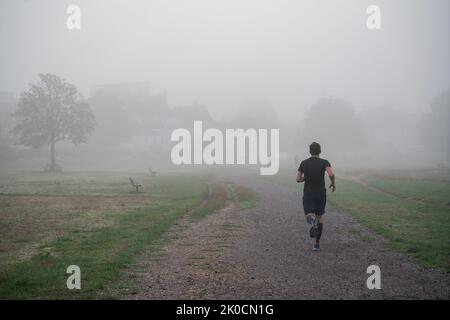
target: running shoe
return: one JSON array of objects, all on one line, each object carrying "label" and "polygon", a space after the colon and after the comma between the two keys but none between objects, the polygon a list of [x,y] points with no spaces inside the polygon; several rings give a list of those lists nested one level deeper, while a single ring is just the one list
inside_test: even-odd
[{"label": "running shoe", "polygon": [[306,219],[307,223],[313,226],[315,223],[315,215],[313,214],[308,214],[306,217]]},{"label": "running shoe", "polygon": [[310,237],[312,238],[316,238],[318,231],[317,226],[313,225],[310,229]]}]

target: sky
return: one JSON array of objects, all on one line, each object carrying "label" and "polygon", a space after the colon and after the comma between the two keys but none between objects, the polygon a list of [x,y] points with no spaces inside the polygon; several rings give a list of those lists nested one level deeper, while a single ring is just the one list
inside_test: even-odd
[{"label": "sky", "polygon": [[[230,117],[247,100],[262,100],[270,102],[275,108],[278,118],[286,120],[300,119],[315,101],[324,96],[331,96],[351,101],[358,110],[383,106],[392,106],[398,109],[412,112],[428,110],[433,97],[450,88],[449,59],[450,2],[446,0],[411,1],[401,0],[316,0],[302,1],[290,0],[71,0],[0,0],[0,91],[11,91],[17,94],[27,88],[28,83],[37,81],[39,73],[55,73],[75,84],[85,96],[89,96],[89,86],[98,84],[141,81],[148,82],[154,95],[166,89],[170,106],[188,105],[195,101],[206,105],[216,119]],[[381,30],[370,30],[366,27],[367,7],[374,4],[381,8]],[[81,8],[81,30],[67,30],[67,7],[73,3]]]}]

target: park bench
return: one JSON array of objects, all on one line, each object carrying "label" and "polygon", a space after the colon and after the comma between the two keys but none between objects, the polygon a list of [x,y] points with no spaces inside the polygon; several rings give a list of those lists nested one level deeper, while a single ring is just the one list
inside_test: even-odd
[{"label": "park bench", "polygon": [[154,171],[150,166],[149,171],[152,177],[155,177],[157,173],[158,172]]},{"label": "park bench", "polygon": [[131,185],[135,188],[136,188],[136,192],[139,192],[139,187],[143,187],[142,186],[141,184],[136,184],[130,176],[129,180]]}]

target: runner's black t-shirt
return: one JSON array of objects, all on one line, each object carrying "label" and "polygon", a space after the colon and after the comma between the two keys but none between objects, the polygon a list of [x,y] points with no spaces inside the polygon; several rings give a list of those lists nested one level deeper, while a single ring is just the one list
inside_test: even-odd
[{"label": "runner's black t-shirt", "polygon": [[327,167],[332,165],[327,160],[316,157],[310,157],[310,158],[302,161],[298,169],[298,170],[304,174],[305,180],[304,191],[311,192],[321,192],[326,191],[324,178],[324,174],[326,170],[326,166]]}]

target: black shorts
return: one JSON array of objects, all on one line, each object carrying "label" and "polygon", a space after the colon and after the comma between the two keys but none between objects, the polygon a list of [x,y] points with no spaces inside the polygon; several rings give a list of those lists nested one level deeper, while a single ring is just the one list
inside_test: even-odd
[{"label": "black shorts", "polygon": [[304,211],[305,215],[309,213],[313,213],[321,215],[325,213],[326,199],[326,192],[304,192],[303,197],[303,203]]}]

